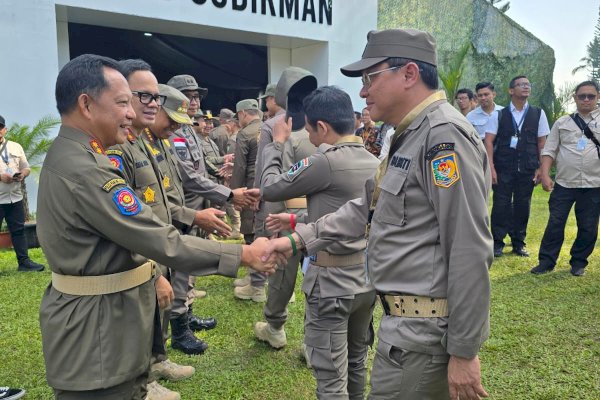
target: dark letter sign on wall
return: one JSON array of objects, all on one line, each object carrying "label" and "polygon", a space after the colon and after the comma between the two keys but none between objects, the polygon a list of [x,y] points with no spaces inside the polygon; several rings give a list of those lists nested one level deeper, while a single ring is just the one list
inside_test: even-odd
[{"label": "dark letter sign on wall", "polygon": [[221,9],[226,8],[227,4],[231,4],[231,10],[242,12],[245,11],[270,16],[296,20],[305,22],[332,25],[332,4],[333,0],[250,0],[251,4],[251,10],[247,10],[248,0],[191,0],[198,5],[205,5],[207,2],[217,8]]}]

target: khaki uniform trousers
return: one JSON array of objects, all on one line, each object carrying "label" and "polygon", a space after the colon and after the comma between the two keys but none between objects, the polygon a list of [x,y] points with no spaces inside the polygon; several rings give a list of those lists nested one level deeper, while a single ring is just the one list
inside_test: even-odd
[{"label": "khaki uniform trousers", "polygon": [[406,350],[391,345],[379,339],[377,350],[374,360],[371,375],[371,384],[372,388],[368,400],[450,400],[447,376],[447,368],[449,360],[449,354],[433,355]]},{"label": "khaki uniform trousers", "polygon": [[112,400],[119,399],[144,400],[147,394],[146,385],[148,376],[147,372],[134,379],[109,388],[86,391],[69,391],[54,389],[55,399],[60,400]]},{"label": "khaki uniform trousers", "polygon": [[305,342],[313,373],[317,382],[317,398],[331,400],[360,400],[364,399],[366,380],[366,364],[368,348],[373,342],[374,337],[372,323],[372,317],[376,299],[375,290],[364,293],[339,297],[322,298],[319,286],[317,282],[312,292],[306,299],[305,324]]}]

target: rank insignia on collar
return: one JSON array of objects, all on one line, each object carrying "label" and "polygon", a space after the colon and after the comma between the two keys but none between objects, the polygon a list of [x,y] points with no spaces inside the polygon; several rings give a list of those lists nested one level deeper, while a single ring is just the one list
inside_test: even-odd
[{"label": "rank insignia on collar", "polygon": [[149,142],[154,143],[155,141],[154,135],[152,133],[149,129],[150,128],[146,128],[145,127],[144,132],[146,136],[149,141]]},{"label": "rank insignia on collar", "polygon": [[146,147],[148,148],[152,155],[156,157],[156,156],[160,154],[160,151],[154,147],[154,146],[149,143],[146,143]]},{"label": "rank insignia on collar", "polygon": [[105,154],[104,149],[100,143],[97,139],[90,139],[89,143],[92,150],[96,153],[101,154]]},{"label": "rank insignia on collar", "polygon": [[163,186],[165,189],[170,187],[170,179],[169,177],[165,175],[163,179]]},{"label": "rank insignia on collar", "polygon": [[171,147],[171,145],[168,139],[163,139],[163,142],[166,147],[169,148]]},{"label": "rank insignia on collar", "polygon": [[123,164],[122,157],[118,155],[110,154],[108,157],[110,161],[113,166],[121,171],[123,171]]},{"label": "rank insignia on collar", "polygon": [[130,143],[134,143],[136,142],[136,138],[131,132],[131,130],[127,135],[127,139]]},{"label": "rank insignia on collar", "polygon": [[141,205],[139,201],[135,195],[130,188],[126,187],[114,192],[113,199],[119,211],[122,215],[129,216],[137,215],[141,210]]},{"label": "rank insignia on collar", "polygon": [[146,204],[155,202],[155,192],[149,185],[143,193],[144,197],[144,201]]},{"label": "rank insignia on collar", "polygon": [[460,180],[460,174],[458,166],[457,157],[455,153],[442,156],[436,158],[431,161],[431,166],[433,181],[434,184],[439,187],[448,188]]}]

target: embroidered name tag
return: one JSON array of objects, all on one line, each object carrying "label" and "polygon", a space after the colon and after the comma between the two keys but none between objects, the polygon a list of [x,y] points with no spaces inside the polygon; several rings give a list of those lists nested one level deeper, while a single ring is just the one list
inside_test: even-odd
[{"label": "embroidered name tag", "polygon": [[391,167],[398,168],[403,170],[408,171],[411,163],[411,159],[409,158],[398,155],[394,155],[390,161],[389,166]]},{"label": "embroidered name tag", "polygon": [[125,185],[126,183],[124,179],[120,178],[115,178],[108,181],[103,185],[102,184],[102,189],[107,192],[109,192],[116,186],[121,185]]},{"label": "embroidered name tag", "polygon": [[433,159],[435,155],[441,151],[454,151],[455,145],[454,143],[439,143],[430,148],[427,152],[425,156],[425,160],[429,161]]}]

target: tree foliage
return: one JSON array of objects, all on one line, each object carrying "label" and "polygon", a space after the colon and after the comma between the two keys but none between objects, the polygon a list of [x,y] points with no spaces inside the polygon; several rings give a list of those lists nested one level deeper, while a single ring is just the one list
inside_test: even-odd
[{"label": "tree foliage", "polygon": [[467,40],[459,49],[449,61],[444,65],[438,66],[438,72],[440,80],[444,86],[447,98],[451,102],[452,102],[456,93],[460,86],[467,54],[472,47],[472,43]]},{"label": "tree foliage", "polygon": [[573,96],[577,84],[574,82],[568,82],[563,84],[563,86],[556,90],[551,103],[549,104],[542,103],[541,106],[544,111],[545,112],[550,126],[552,126],[557,119],[569,113],[570,108],[573,106],[574,102]]},{"label": "tree foliage", "polygon": [[498,4],[499,3],[500,3],[505,0],[486,0],[488,3],[494,6],[499,9],[500,12],[505,13],[510,9],[510,1],[508,1],[502,5]]},{"label": "tree foliage", "polygon": [[587,45],[586,49],[587,55],[580,59],[581,64],[573,69],[572,73],[574,74],[582,70],[587,70],[589,74],[588,79],[596,81],[600,81],[600,8],[599,10],[599,17],[595,29],[594,37],[591,42]]},{"label": "tree foliage", "polygon": [[[41,164],[44,156],[52,143],[53,139],[49,138],[49,132],[54,128],[60,124],[60,120],[51,116],[42,117],[32,128],[28,125],[21,125],[17,123],[12,124],[7,130],[6,137],[9,140],[20,144],[30,165],[31,172],[37,175],[41,169]],[[24,197],[24,205],[26,213],[26,219],[29,220],[29,207],[25,180],[21,181]]]}]

